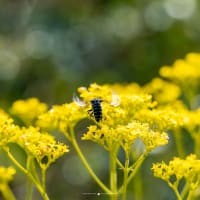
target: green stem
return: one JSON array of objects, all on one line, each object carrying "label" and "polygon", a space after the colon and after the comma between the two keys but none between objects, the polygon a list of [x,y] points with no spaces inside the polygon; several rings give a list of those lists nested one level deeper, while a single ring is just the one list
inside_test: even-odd
[{"label": "green stem", "polygon": [[[183,199],[180,194],[177,188],[173,183],[172,185],[169,181],[168,183],[169,187],[171,187],[173,191],[174,191],[177,198],[177,200],[183,200]],[[176,185],[178,185],[177,183]]]},{"label": "green stem", "polygon": [[[128,185],[137,172],[144,161],[148,154],[148,151],[145,151],[138,159],[134,164],[134,165],[129,168],[132,169],[131,173],[128,178],[127,181],[127,185]],[[120,194],[123,190],[123,186],[121,186],[119,190],[119,192]]]},{"label": "green stem", "polygon": [[13,193],[10,188],[7,184],[3,184],[2,186],[1,184],[0,190],[4,199],[7,200],[16,200],[16,199]]},{"label": "green stem", "polygon": [[117,165],[116,161],[115,156],[111,155],[116,153],[116,150],[114,149],[110,151],[110,184],[111,194],[112,192],[111,196],[111,200],[117,200],[117,173],[116,168],[117,170],[116,165]]},{"label": "green stem", "polygon": [[178,128],[174,130],[174,134],[175,140],[177,151],[179,157],[183,158],[185,156],[185,152],[183,144],[182,132],[181,132],[180,128]]},{"label": "green stem", "polygon": [[[141,170],[139,171],[137,171],[137,173],[134,177],[134,181],[132,178],[131,183],[132,181],[131,186],[133,187],[132,190],[132,192],[133,190],[135,194],[134,197],[135,195],[135,200],[138,200],[143,199],[143,193],[142,178],[142,174]],[[132,152],[132,156],[133,160],[137,160],[138,156],[138,152],[132,151],[131,154]]]},{"label": "green stem", "polygon": [[127,182],[129,170],[129,156],[127,152],[125,152],[125,156],[126,160],[125,159],[124,173],[123,188],[123,192],[122,190],[123,195],[122,196],[122,200],[126,200],[127,186],[128,186]]},{"label": "green stem", "polygon": [[181,197],[183,200],[186,196],[189,190],[189,184],[187,182],[184,186],[184,187],[181,193]]},{"label": "green stem", "polygon": [[[27,189],[26,196],[26,200],[32,200],[33,186],[33,184],[31,180],[29,179],[27,179]],[[33,160],[32,156],[28,156],[27,159],[27,170],[30,171],[31,171],[32,167],[32,164]]]},{"label": "green stem", "polygon": [[139,171],[138,171],[134,178],[134,180],[132,179],[133,180],[132,182],[133,184],[132,183],[135,198],[133,199],[138,200],[144,199],[143,198],[143,191],[142,178],[142,174],[141,170]]},{"label": "green stem", "polygon": [[26,193],[26,200],[32,200],[33,186],[33,184],[31,180],[29,178],[27,181],[27,185],[26,188],[27,186]]},{"label": "green stem", "polygon": [[42,186],[45,193],[46,193],[46,168],[42,168],[41,170],[42,178]]},{"label": "green stem", "polygon": [[192,200],[193,198],[193,191],[194,190],[190,191],[188,195],[187,200]]},{"label": "green stem", "polygon": [[33,182],[40,193],[43,199],[45,200],[49,200],[49,199],[48,195],[47,195],[39,182],[33,177],[31,173],[22,166],[14,157],[11,153],[10,154],[9,148],[5,147],[3,149],[7,154],[9,158],[23,173]]},{"label": "green stem", "polygon": [[[194,137],[194,152],[200,160],[200,142],[199,137],[194,136],[193,139]],[[197,135],[200,133],[193,133]]]},{"label": "green stem", "polygon": [[107,186],[103,184],[103,183],[97,176],[92,169],[88,163],[81,150],[79,147],[79,146],[74,135],[74,131],[71,127],[70,131],[71,133],[70,132],[71,136],[70,141],[72,144],[77,153],[83,164],[89,173],[100,187],[102,188],[102,190],[108,194],[111,194],[111,192],[107,187]]}]

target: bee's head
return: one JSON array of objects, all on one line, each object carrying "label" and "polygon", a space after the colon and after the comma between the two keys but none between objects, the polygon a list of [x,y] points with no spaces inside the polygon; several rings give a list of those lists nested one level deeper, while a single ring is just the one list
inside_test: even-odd
[{"label": "bee's head", "polygon": [[102,99],[100,98],[95,98],[90,101],[92,103],[101,103],[102,101]]}]

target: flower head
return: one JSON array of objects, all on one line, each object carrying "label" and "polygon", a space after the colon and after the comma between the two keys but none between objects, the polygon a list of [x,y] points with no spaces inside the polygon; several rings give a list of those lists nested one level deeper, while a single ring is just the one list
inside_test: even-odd
[{"label": "flower head", "polygon": [[161,108],[153,109],[143,109],[138,112],[134,117],[142,122],[148,123],[153,130],[162,131],[170,130],[180,125],[180,115],[172,110],[172,108],[168,107],[163,108],[162,106]]},{"label": "flower head", "polygon": [[46,104],[45,103],[41,103],[37,98],[30,98],[26,100],[18,100],[14,102],[11,108],[11,113],[19,117],[26,125],[30,125],[34,123],[34,122],[40,114],[41,114],[48,110],[46,109],[48,108]]},{"label": "flower head", "polygon": [[18,136],[20,133],[20,128],[16,125],[14,125],[12,117],[11,119],[8,114],[2,110],[0,110],[0,147],[7,145],[9,143],[14,142],[16,141]]},{"label": "flower head", "polygon": [[12,167],[4,168],[6,167],[0,166],[0,188],[2,188],[1,186],[4,184],[8,184],[8,182],[10,182],[13,178],[13,177],[16,172],[16,170]]},{"label": "flower head", "polygon": [[168,143],[168,137],[166,133],[162,133],[155,131],[151,130],[147,123],[141,123],[137,121],[134,121],[125,126],[123,125],[119,125],[114,128],[115,127],[110,127],[106,125],[102,125],[99,129],[97,126],[90,126],[88,132],[83,135],[82,139],[85,140],[91,140],[100,144],[106,149],[108,150],[112,150],[112,147],[117,144],[122,147],[125,151],[130,151],[132,145],[135,143],[136,139],[141,139],[144,144],[148,152],[154,149],[159,146],[164,145]]},{"label": "flower head", "polygon": [[[164,145],[168,143],[168,136],[164,131],[172,128],[177,126],[177,116],[173,111],[169,109],[165,110],[160,108],[160,110],[155,108],[156,102],[152,102],[152,96],[144,93],[141,89],[134,93],[133,94],[131,90],[132,86],[126,86],[123,91],[117,86],[115,85],[116,90],[118,95],[120,99],[120,104],[115,107],[110,105],[108,101],[110,99],[112,99],[112,90],[113,90],[111,85],[101,86],[94,84],[88,88],[79,88],[80,94],[84,101],[89,101],[89,99],[98,97],[102,98],[102,121],[96,125],[89,126],[88,131],[83,135],[82,140],[91,140],[94,142],[98,143],[108,150],[111,150],[113,146],[117,144],[127,151],[131,149],[132,144],[134,144],[137,138],[138,139],[142,140],[148,152],[159,146]],[[105,93],[107,95],[102,95]]]},{"label": "flower head", "polygon": [[72,102],[73,103],[68,103],[61,105],[55,105],[47,112],[39,116],[37,123],[38,126],[44,128],[56,128],[60,130],[61,132],[65,133],[67,132],[69,127],[72,127],[78,123],[78,121],[82,120],[83,119],[87,116],[87,113],[82,110],[76,103]]},{"label": "flower head", "polygon": [[[197,188],[200,184],[200,160],[197,159],[196,155],[192,154],[188,156],[187,155],[186,159],[181,159],[177,157],[176,157],[167,164],[163,162],[161,163],[157,163],[153,164],[152,171],[153,169],[154,176],[158,177],[164,180],[169,184],[178,186],[180,180],[185,179],[185,180],[189,185],[191,190],[193,190]],[[172,180],[172,176],[174,177]]]},{"label": "flower head", "polygon": [[176,85],[175,84],[168,81],[166,81],[160,78],[154,78],[151,82],[145,85],[143,89],[144,89],[144,91],[152,95],[155,100],[161,104],[166,104],[171,103],[178,99],[179,95],[180,97],[181,92],[180,88]]},{"label": "flower head", "polygon": [[198,93],[198,88],[200,84],[200,64],[199,66],[200,60],[200,54],[195,53],[191,53],[187,55],[185,59],[180,59],[175,62],[172,66],[173,67],[167,66],[163,66],[160,70],[160,74],[161,76],[170,80],[175,83],[181,88],[182,94],[182,95],[186,101],[189,107],[192,107],[194,102],[195,97]]},{"label": "flower head", "polygon": [[67,146],[65,144],[57,142],[56,141],[53,136],[45,132],[40,132],[38,128],[32,127],[28,127],[30,128],[22,128],[22,133],[18,139],[18,144],[29,154],[35,157],[39,164],[41,168],[47,168],[53,162],[58,158],[62,156],[65,153],[69,151]]},{"label": "flower head", "polygon": [[163,66],[160,70],[160,73],[162,77],[168,78],[175,81],[176,82],[182,83],[186,81],[186,83],[195,82],[197,82],[200,78],[200,54],[192,53],[191,53],[186,56],[185,60],[181,59],[177,60],[173,65],[172,67],[167,66]]}]

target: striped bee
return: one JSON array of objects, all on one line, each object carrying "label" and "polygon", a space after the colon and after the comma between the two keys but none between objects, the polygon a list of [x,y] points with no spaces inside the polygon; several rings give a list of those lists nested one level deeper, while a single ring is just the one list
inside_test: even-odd
[{"label": "striped bee", "polygon": [[[89,114],[94,117],[96,122],[100,122],[102,119],[103,115],[102,106],[102,102],[105,102],[100,98],[95,98],[89,101],[89,102],[91,105],[91,109],[89,110],[88,111]],[[112,102],[109,104],[112,106],[118,106],[120,103],[120,97],[114,93],[112,95]],[[73,97],[73,101],[78,105],[82,107],[85,107],[87,104],[87,102],[81,101],[78,97],[74,95]]]}]

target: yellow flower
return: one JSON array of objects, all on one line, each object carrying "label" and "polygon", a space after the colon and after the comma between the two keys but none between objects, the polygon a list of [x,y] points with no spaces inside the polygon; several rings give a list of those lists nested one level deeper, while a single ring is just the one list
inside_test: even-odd
[{"label": "yellow flower", "polygon": [[143,94],[144,92],[142,88],[139,84],[135,83],[131,83],[127,84],[109,84],[105,85],[107,86],[113,91],[117,94],[130,95],[130,94],[135,95]]},{"label": "yellow flower", "polygon": [[180,118],[179,114],[173,111],[170,107],[165,107],[167,108],[160,107],[162,108],[152,109],[144,109],[139,111],[134,117],[142,122],[148,123],[153,130],[161,131],[170,130],[180,125]]},{"label": "yellow flower", "polygon": [[1,189],[1,185],[4,184],[8,184],[8,182],[10,182],[13,178],[13,177],[16,172],[16,170],[12,167],[4,168],[6,167],[0,166],[0,187]]},{"label": "yellow flower", "polygon": [[183,124],[183,126],[188,130],[191,135],[193,139],[200,140],[200,120],[199,122],[200,116],[200,107],[199,109],[191,111],[187,110],[185,110],[184,126]]},{"label": "yellow flower", "polygon": [[15,142],[17,139],[18,134],[20,134],[20,128],[17,126],[13,124],[13,120],[2,110],[0,110],[0,147],[7,145],[8,143]]},{"label": "yellow flower", "polygon": [[[138,94],[133,93],[131,90],[132,86],[134,89],[135,85],[134,84],[126,85],[126,86],[123,91],[119,86],[120,85],[114,85],[112,88],[112,85],[103,85],[101,86],[96,84],[92,84],[87,88],[83,87],[79,88],[78,89],[82,101],[86,103],[86,107],[82,109],[86,112],[91,109],[91,105],[90,101],[94,99],[95,98],[100,98],[102,101],[101,106],[102,104],[102,123],[104,123],[110,126],[115,126],[120,124],[129,123],[136,113],[140,110],[144,108],[151,108],[155,106],[155,102],[152,102],[152,98],[151,95],[146,94],[142,93]],[[115,107],[115,103],[117,104]]]},{"label": "yellow flower", "polygon": [[[102,100],[101,107],[102,105],[102,120],[96,125],[89,126],[88,131],[82,138],[84,140],[91,140],[94,142],[98,143],[108,150],[112,150],[112,147],[117,144],[126,150],[129,151],[134,143],[136,139],[141,139],[146,147],[147,151],[150,151],[159,146],[164,145],[168,143],[168,135],[163,131],[173,127],[177,125],[176,119],[176,115],[171,109],[165,110],[159,109],[161,110],[153,109],[157,103],[152,101],[152,96],[144,93],[142,90],[138,90],[137,93],[132,93],[131,88],[136,86],[134,85],[126,85],[123,91],[118,85],[111,86],[113,85],[107,85],[101,86],[96,84],[92,84],[89,88],[82,87],[78,89],[83,102],[87,102],[95,98],[101,98]],[[112,106],[113,92],[113,87],[117,92],[113,95],[117,95],[120,100],[120,104],[116,106]],[[87,113],[88,106],[86,111]]]},{"label": "yellow flower", "polygon": [[27,154],[33,155],[36,159],[41,168],[47,168],[53,162],[58,158],[62,156],[65,153],[69,151],[67,146],[65,144],[56,142],[56,141],[53,136],[45,132],[45,133],[40,132],[38,128],[32,127],[28,127],[30,128],[22,128],[22,133],[18,139],[17,143],[27,152]]},{"label": "yellow flower", "polygon": [[180,96],[181,92],[180,88],[176,85],[175,84],[164,80],[160,78],[154,78],[151,82],[145,85],[143,89],[144,89],[144,91],[150,94],[152,94],[153,98],[158,102],[162,104],[172,103],[173,102]]},{"label": "yellow flower", "polygon": [[78,122],[79,121],[83,119],[87,116],[87,112],[83,111],[83,109],[75,103],[73,101],[72,103],[68,103],[61,105],[56,105],[51,108],[48,112],[41,115],[40,115],[38,120],[37,123],[38,126],[44,128],[56,128],[60,130],[61,132],[65,133],[67,132],[69,127],[71,127],[75,126]]},{"label": "yellow flower", "polygon": [[[154,176],[158,177],[166,181],[167,183],[176,186],[177,188],[180,181],[180,180],[185,179],[186,182],[188,183],[191,190],[194,190],[199,186],[200,182],[200,160],[197,159],[196,155],[192,154],[188,156],[187,155],[186,159],[181,159],[177,157],[170,161],[168,165],[163,162],[161,163],[154,163],[152,169],[154,173]],[[171,178],[174,177],[173,179]]]},{"label": "yellow flower", "polygon": [[174,80],[178,82],[182,82],[186,81],[186,83],[196,81],[200,79],[200,65],[199,67],[200,59],[200,54],[191,53],[187,55],[185,60],[181,59],[178,60],[174,63],[172,67],[166,66],[165,66],[160,69],[160,73],[162,77],[168,78],[172,80]]},{"label": "yellow flower", "polygon": [[184,98],[187,102],[188,106],[192,107],[194,102],[195,97],[198,93],[198,88],[200,84],[200,64],[199,66],[200,60],[200,54],[195,53],[191,53],[187,55],[185,59],[180,59],[175,62],[172,66],[173,67],[167,66],[163,66],[160,70],[160,74],[161,76],[170,80],[174,82],[179,85],[182,91],[182,94]]},{"label": "yellow flower", "polygon": [[91,101],[91,100],[95,98],[99,98],[103,99],[103,100],[108,102],[112,102],[112,91],[110,87],[106,85],[103,85],[101,86],[95,83],[91,84],[88,88],[84,87],[82,87],[78,88],[78,92],[80,93],[80,96],[86,103]]},{"label": "yellow flower", "polygon": [[18,100],[14,102],[11,108],[11,113],[19,117],[26,125],[30,125],[34,123],[38,116],[46,111],[47,111],[48,106],[44,103],[42,103],[36,98],[30,98],[26,100]]},{"label": "yellow flower", "polygon": [[82,139],[85,140],[91,140],[100,144],[107,150],[112,150],[112,147],[116,144],[117,144],[127,151],[130,151],[132,145],[136,140],[137,139],[141,139],[145,146],[148,152],[154,149],[159,146],[164,145],[168,143],[168,137],[166,133],[162,133],[151,130],[147,123],[142,123],[135,121],[134,121],[125,126],[123,125],[119,125],[114,128],[102,124],[101,127],[94,126],[90,126],[88,132],[83,135]]},{"label": "yellow flower", "polygon": [[[103,85],[91,84],[88,88],[82,87],[78,88],[80,95],[80,100],[81,104],[79,106],[79,102],[65,103],[67,104],[53,106],[47,113],[40,115],[37,124],[39,127],[56,128],[66,135],[69,131],[69,129],[73,127],[81,120],[87,117],[91,118],[92,117],[88,114],[88,110],[92,109],[91,102],[89,102],[95,98],[99,98],[103,101],[101,102],[102,112],[102,118],[99,123],[95,121],[94,116],[92,118],[95,123],[97,125],[90,125],[87,133],[85,133],[82,139],[85,140],[91,140],[100,144],[107,150],[111,150],[113,145],[117,144],[125,149],[130,149],[132,144],[134,143],[136,139],[141,139],[145,145],[147,150],[150,151],[158,146],[168,144],[168,136],[164,131],[176,126],[177,124],[176,114],[172,110],[168,109],[165,110],[160,108],[160,110],[155,108],[156,102],[152,102],[152,96],[144,93],[141,89],[134,93],[133,94],[131,88],[137,87],[133,84],[127,85],[123,91],[119,86]],[[117,105],[113,102],[117,99]],[[117,89],[115,92],[113,88]]]}]

